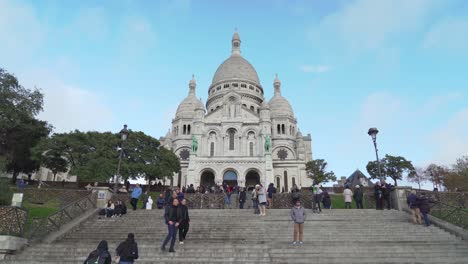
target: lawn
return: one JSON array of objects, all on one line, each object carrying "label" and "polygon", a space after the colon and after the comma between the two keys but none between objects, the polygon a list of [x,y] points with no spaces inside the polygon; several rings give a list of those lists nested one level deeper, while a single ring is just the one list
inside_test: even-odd
[{"label": "lawn", "polygon": [[[153,201],[153,208],[156,208],[156,202],[159,196],[160,192],[149,192],[149,197],[150,195]],[[137,208],[141,208],[143,207],[143,203],[141,197],[140,198],[138,201]],[[127,207],[131,207],[131,205],[129,204],[127,204]]]},{"label": "lawn", "polygon": [[30,230],[33,226],[33,222],[39,222],[46,218],[53,213],[59,210],[60,206],[60,201],[59,203],[58,199],[53,199],[44,204],[36,204],[29,202],[24,202],[23,205],[23,209],[26,209],[28,212],[28,216],[25,228],[25,230],[30,231]]},{"label": "lawn", "polygon": [[[345,207],[344,198],[342,194],[330,194],[332,202],[332,209],[344,209]],[[363,199],[363,204],[364,208],[368,208],[366,206],[366,201],[367,200]],[[356,205],[353,198],[352,207],[352,208],[356,208]]]}]

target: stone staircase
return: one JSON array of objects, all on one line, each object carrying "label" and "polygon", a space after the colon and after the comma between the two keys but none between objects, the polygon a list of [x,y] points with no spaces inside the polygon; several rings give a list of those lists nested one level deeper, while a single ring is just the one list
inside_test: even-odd
[{"label": "stone staircase", "polygon": [[289,216],[289,210],[269,210],[266,217],[255,216],[252,210],[191,210],[191,226],[185,245],[176,245],[176,253],[161,252],[159,248],[168,228],[163,223],[163,213],[159,210],[147,211],[143,210],[133,211],[121,218],[101,219],[94,217],[55,243],[30,246],[17,256],[12,256],[4,263],[82,263],[90,251],[94,250],[101,239],[107,239],[113,256],[117,244],[125,239],[128,232],[134,232],[139,246],[140,257],[136,263],[425,263],[468,263],[468,243],[434,226],[428,227],[412,225],[409,221],[409,215],[399,211],[353,210],[327,210],[320,214],[313,214],[307,209],[308,217],[304,230],[304,245],[291,245],[292,235],[292,223]]}]

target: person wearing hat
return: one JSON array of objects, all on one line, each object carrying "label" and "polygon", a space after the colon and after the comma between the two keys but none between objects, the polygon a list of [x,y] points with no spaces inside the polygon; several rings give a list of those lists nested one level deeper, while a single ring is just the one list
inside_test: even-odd
[{"label": "person wearing hat", "polygon": [[363,192],[361,188],[360,189],[360,185],[356,185],[355,188],[355,190],[353,196],[354,199],[356,204],[356,208],[359,209],[363,209]]}]

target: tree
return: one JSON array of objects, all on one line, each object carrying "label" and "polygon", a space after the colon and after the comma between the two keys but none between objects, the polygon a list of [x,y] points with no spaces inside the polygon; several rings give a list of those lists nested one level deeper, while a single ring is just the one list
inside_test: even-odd
[{"label": "tree", "polygon": [[12,173],[12,181],[15,182],[19,173],[29,173],[38,169],[38,163],[31,159],[30,149],[36,145],[41,139],[49,134],[52,128],[47,122],[38,120],[34,117],[42,110],[43,102],[43,94],[37,89],[31,90],[27,89],[20,85],[16,77],[0,68],[0,158],[6,171]]},{"label": "tree", "polygon": [[464,156],[464,157],[457,159],[457,160],[456,164],[452,165],[452,168],[450,172],[446,174],[445,178],[443,183],[446,188],[451,191],[464,191],[464,192],[468,191],[468,156]]},{"label": "tree", "polygon": [[324,183],[331,181],[336,181],[336,177],[333,171],[329,171],[329,172],[326,171],[328,163],[323,159],[317,159],[315,160],[309,161],[306,165],[306,170],[307,176],[313,180],[315,184]]},{"label": "tree", "polygon": [[[400,156],[392,156],[387,154],[384,158],[380,160],[381,172],[383,176],[392,178],[396,187],[398,185],[397,181],[402,180],[404,175],[412,177],[411,176],[416,173],[414,167],[411,162]],[[378,171],[378,165],[376,161],[369,161],[366,167],[367,170],[372,179],[379,178]]]},{"label": "tree", "polygon": [[75,131],[70,133],[56,134],[45,140],[34,150],[36,156],[40,156],[44,153],[56,153],[66,161],[67,165],[70,169],[70,174],[77,175],[79,181],[85,182],[92,181],[108,181],[116,172],[120,151],[123,151],[122,156],[122,160],[120,173],[123,178],[131,178],[144,177],[151,180],[166,177],[172,177],[173,173],[180,171],[180,165],[179,160],[175,154],[161,146],[159,141],[141,132],[135,132],[131,131],[126,141],[122,142],[118,134],[114,134],[109,132],[102,133],[98,132],[85,132]]},{"label": "tree", "polygon": [[55,181],[57,173],[62,172],[67,172],[68,170],[68,165],[67,160],[60,156],[60,153],[53,151],[46,151],[39,159],[39,163],[43,166],[51,170],[54,176],[53,181]]},{"label": "tree", "polygon": [[441,189],[441,185],[442,186],[449,171],[447,167],[438,165],[433,163],[429,165],[428,165],[425,171],[429,179],[433,184],[434,188],[436,188]]},{"label": "tree", "polygon": [[421,189],[421,184],[428,181],[428,177],[424,169],[420,167],[416,167],[415,169],[415,173],[409,174],[407,176],[407,180],[410,182],[417,183],[418,185],[419,189]]}]

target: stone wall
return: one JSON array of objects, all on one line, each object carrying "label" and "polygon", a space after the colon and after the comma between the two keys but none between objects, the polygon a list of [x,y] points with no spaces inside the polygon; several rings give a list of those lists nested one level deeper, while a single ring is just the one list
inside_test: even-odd
[{"label": "stone wall", "polygon": [[7,206],[0,206],[0,234],[5,235],[11,235],[20,236],[23,234],[25,225],[27,218],[27,211],[17,207]]}]

